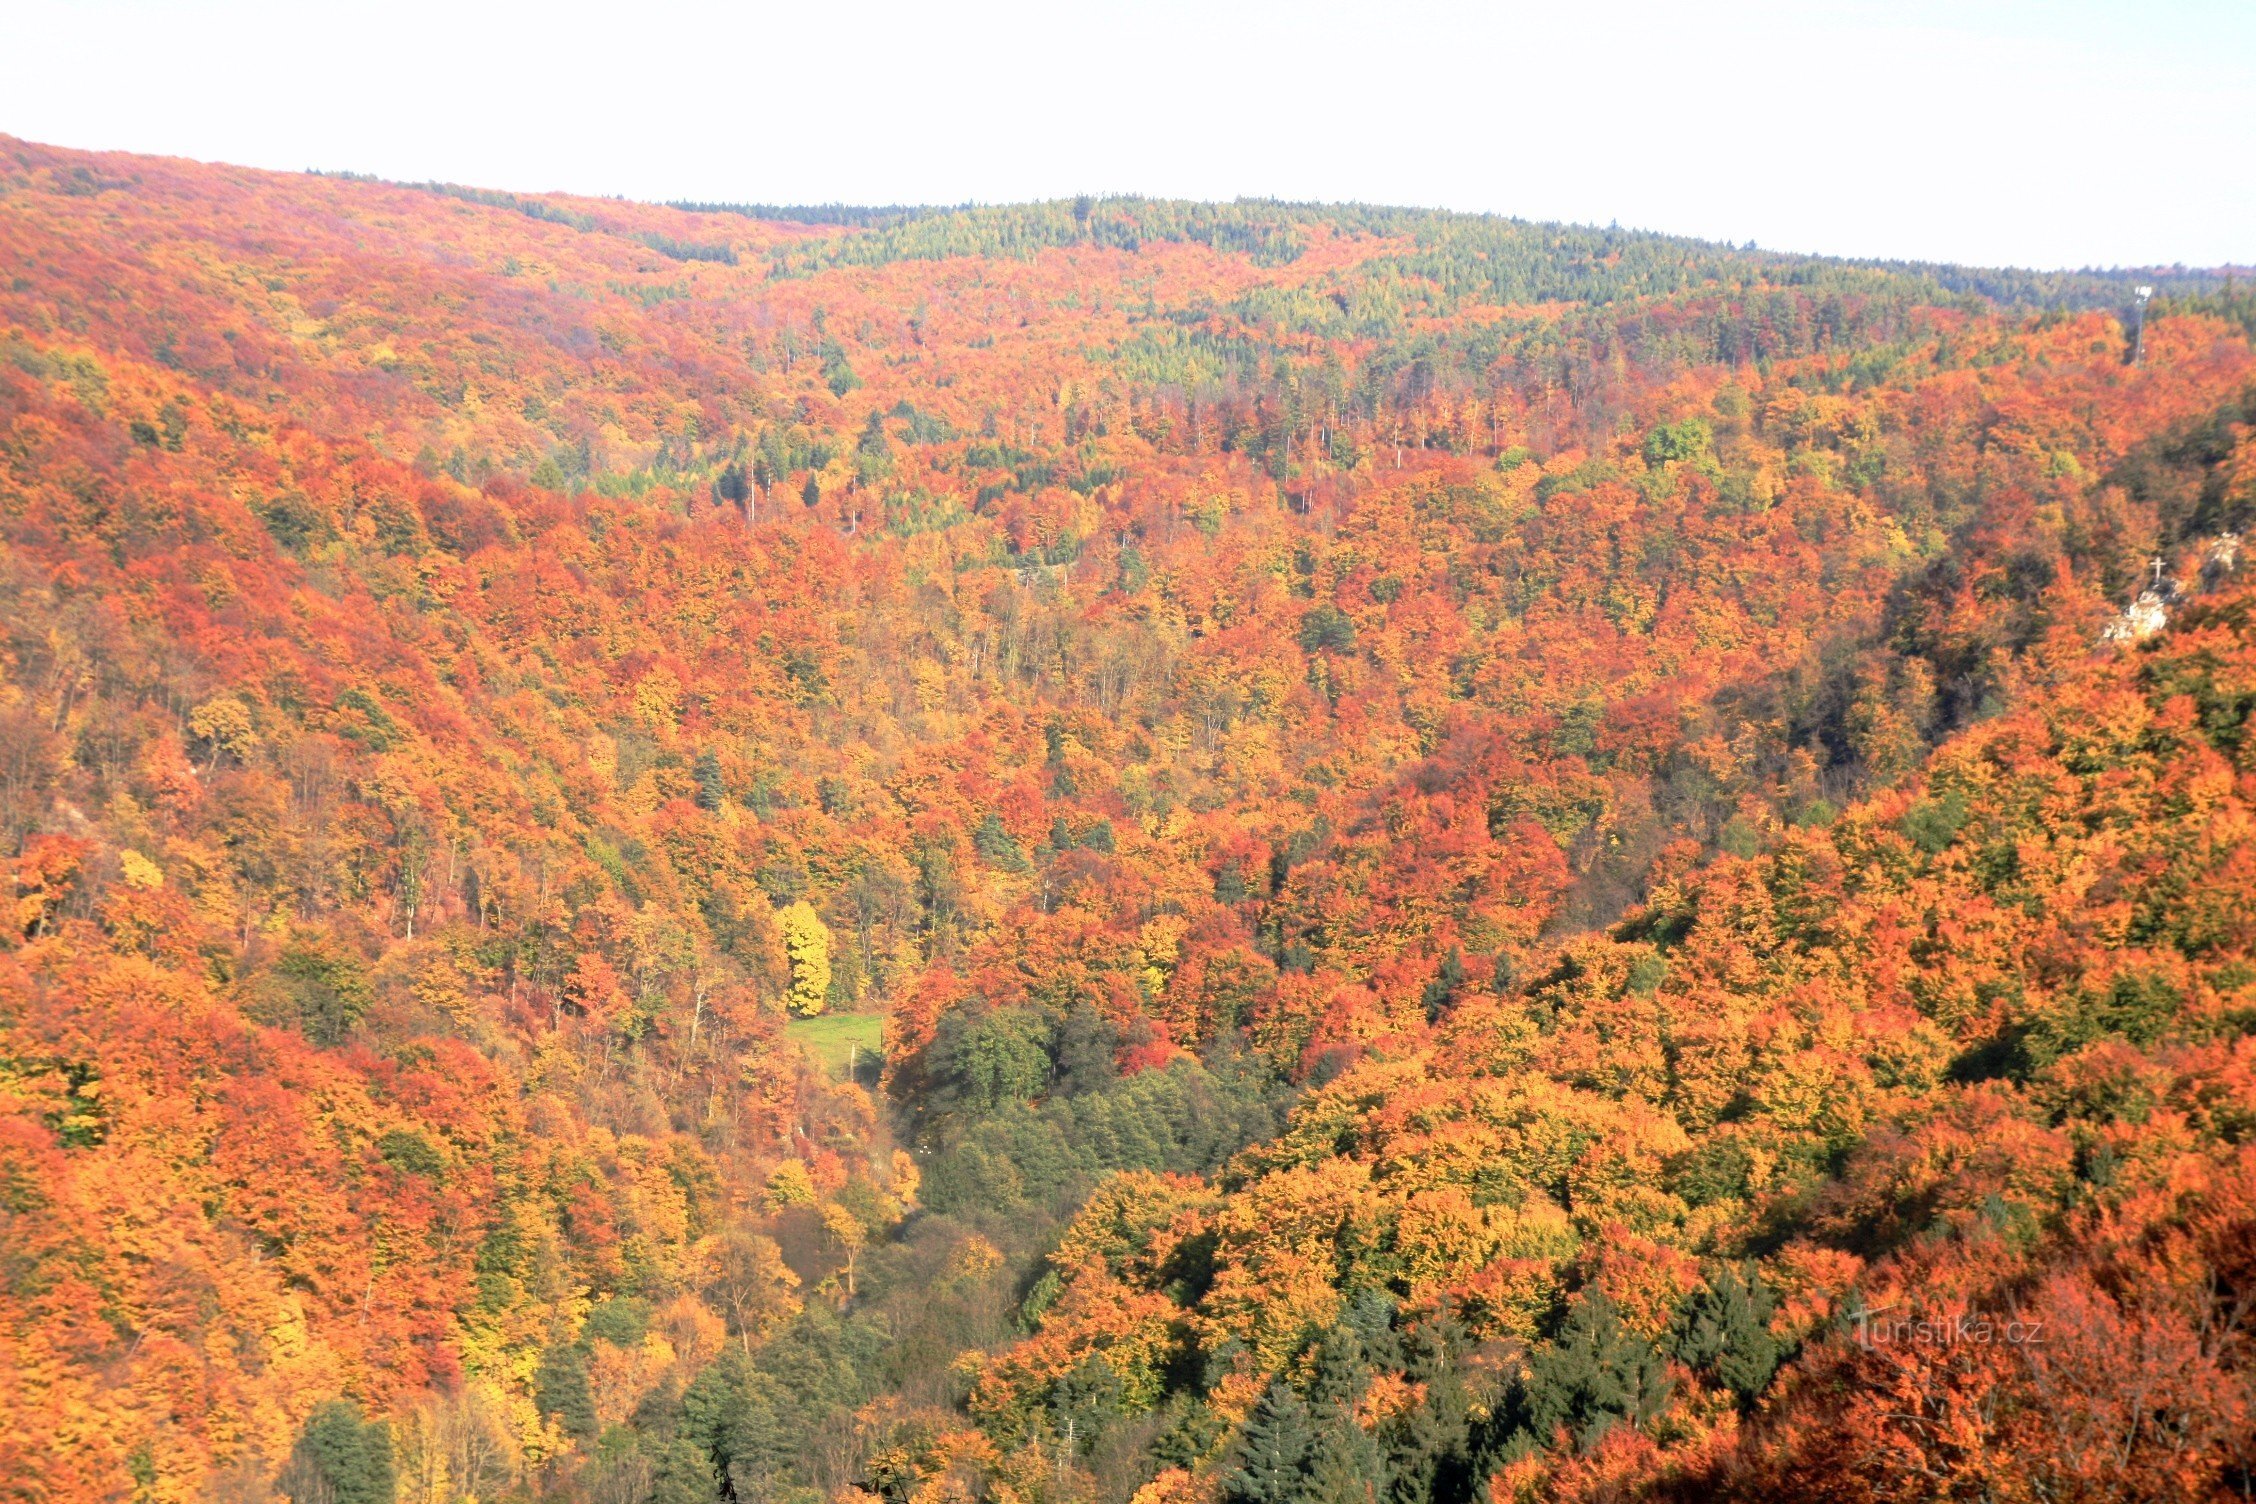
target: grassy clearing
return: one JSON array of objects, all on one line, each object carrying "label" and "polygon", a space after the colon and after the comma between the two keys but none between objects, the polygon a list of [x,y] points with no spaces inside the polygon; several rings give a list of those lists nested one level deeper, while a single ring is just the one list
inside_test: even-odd
[{"label": "grassy clearing", "polygon": [[873,1080],[881,1057],[884,1015],[875,1013],[837,1013],[787,1021],[784,1033],[834,1078],[845,1079],[850,1061],[858,1062],[857,1075],[866,1085]]}]

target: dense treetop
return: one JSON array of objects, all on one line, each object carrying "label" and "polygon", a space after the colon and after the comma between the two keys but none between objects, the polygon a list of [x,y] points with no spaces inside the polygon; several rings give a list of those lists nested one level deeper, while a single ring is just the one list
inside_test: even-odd
[{"label": "dense treetop", "polygon": [[[1853,264],[1641,234],[1358,206],[1098,200],[951,209],[650,205],[73,153],[0,138],[0,850],[13,907],[0,955],[0,1488],[38,1500],[826,1500],[1445,1501],[1493,1497],[2236,1497],[2256,1472],[2251,1371],[2256,635],[2237,542],[2256,512],[2256,308],[2227,278]],[[2042,1320],[2047,1341],[1938,1344],[1886,1321]],[[2133,364],[2131,284],[2159,284]]]}]

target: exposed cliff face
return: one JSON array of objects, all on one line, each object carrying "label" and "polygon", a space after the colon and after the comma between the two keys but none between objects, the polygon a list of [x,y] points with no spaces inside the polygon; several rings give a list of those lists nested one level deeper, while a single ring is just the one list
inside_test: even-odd
[{"label": "exposed cliff face", "polygon": [[2240,538],[2237,532],[2227,532],[2205,540],[2197,549],[2192,569],[2185,577],[2168,574],[2163,558],[2152,560],[2153,579],[2101,634],[2106,642],[2141,643],[2167,628],[2174,610],[2183,604],[2192,593],[2219,589],[2232,580],[2238,569]]}]

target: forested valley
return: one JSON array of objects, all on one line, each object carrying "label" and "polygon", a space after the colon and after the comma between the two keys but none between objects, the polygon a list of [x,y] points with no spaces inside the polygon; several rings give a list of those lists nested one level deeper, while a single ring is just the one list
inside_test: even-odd
[{"label": "forested valley", "polygon": [[2256,295],[2221,272],[2051,274],[1812,258],[1628,232],[1373,207],[1100,199],[959,210],[638,203],[83,153],[0,142],[0,1494],[43,1504],[1509,1504],[1522,1500],[2230,1500],[2256,1492],[2256,727]]}]

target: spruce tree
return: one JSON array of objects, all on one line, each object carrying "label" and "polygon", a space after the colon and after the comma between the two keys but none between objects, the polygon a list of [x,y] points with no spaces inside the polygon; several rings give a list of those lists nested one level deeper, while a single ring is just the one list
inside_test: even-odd
[{"label": "spruce tree", "polygon": [[1057,1027],[1053,1049],[1059,1090],[1068,1094],[1092,1093],[1112,1083],[1117,1077],[1115,1057],[1119,1042],[1119,1030],[1091,1004],[1081,1003],[1071,1009]]},{"label": "spruce tree", "polygon": [[1579,1449],[1594,1446],[1617,1421],[1643,1422],[1659,1411],[1666,1402],[1670,1387],[1662,1355],[1651,1344],[1622,1325],[1617,1309],[1604,1294],[1592,1293],[1574,1305],[1553,1344],[1536,1355],[1519,1395],[1522,1419],[1539,1444],[1548,1444],[1562,1426],[1568,1430]]},{"label": "spruce tree", "polygon": [[1092,1353],[1051,1387],[1051,1417],[1054,1428],[1061,1437],[1070,1437],[1077,1452],[1085,1456],[1121,1414],[1122,1386],[1118,1374],[1101,1356]]},{"label": "spruce tree", "polygon": [[1348,1302],[1342,1321],[1355,1329],[1363,1361],[1375,1371],[1402,1367],[1401,1344],[1394,1330],[1396,1303],[1383,1289],[1365,1287]]},{"label": "spruce tree", "polygon": [[280,1482],[283,1491],[299,1504],[394,1504],[396,1485],[390,1430],[382,1421],[363,1422],[357,1404],[343,1399],[326,1402],[310,1414]]},{"label": "spruce tree", "polygon": [[1232,1504],[1303,1504],[1316,1437],[1307,1405],[1290,1385],[1278,1380],[1272,1382],[1246,1423],[1239,1445],[1235,1468],[1224,1482],[1224,1497]]},{"label": "spruce tree", "polygon": [[1776,1303],[1767,1285],[1756,1275],[1725,1263],[1712,1270],[1706,1287],[1695,1292],[1687,1301],[1676,1322],[1674,1352],[1689,1367],[1709,1373],[1735,1393],[1743,1405],[1751,1402],[1766,1387],[1780,1360],[1779,1346],[1768,1327]]},{"label": "spruce tree", "polygon": [[694,765],[695,801],[698,807],[709,812],[718,811],[725,802],[726,792],[720,763],[715,753],[708,749],[699,754]]},{"label": "spruce tree", "polygon": [[1310,1399],[1318,1405],[1338,1405],[1352,1408],[1360,1399],[1369,1382],[1370,1371],[1364,1357],[1361,1337],[1353,1323],[1343,1320],[1326,1336],[1320,1349],[1310,1392]]},{"label": "spruce tree", "polygon": [[542,1416],[554,1419],[565,1433],[576,1437],[592,1437],[599,1428],[587,1375],[588,1352],[584,1346],[576,1343],[551,1346],[543,1355],[533,1375],[536,1405]]},{"label": "spruce tree", "polygon": [[1391,1427],[1388,1448],[1389,1498],[1397,1504],[1466,1504],[1477,1482],[1472,1457],[1472,1427],[1469,1397],[1453,1355],[1463,1352],[1463,1333],[1447,1318],[1417,1327],[1406,1345],[1410,1376],[1425,1386],[1424,1399]]},{"label": "spruce tree", "polygon": [[1301,1498],[1308,1504],[1376,1504],[1387,1495],[1388,1475],[1384,1456],[1377,1442],[1357,1424],[1351,1406],[1334,1402],[1320,1407],[1316,1413],[1316,1437]]}]

